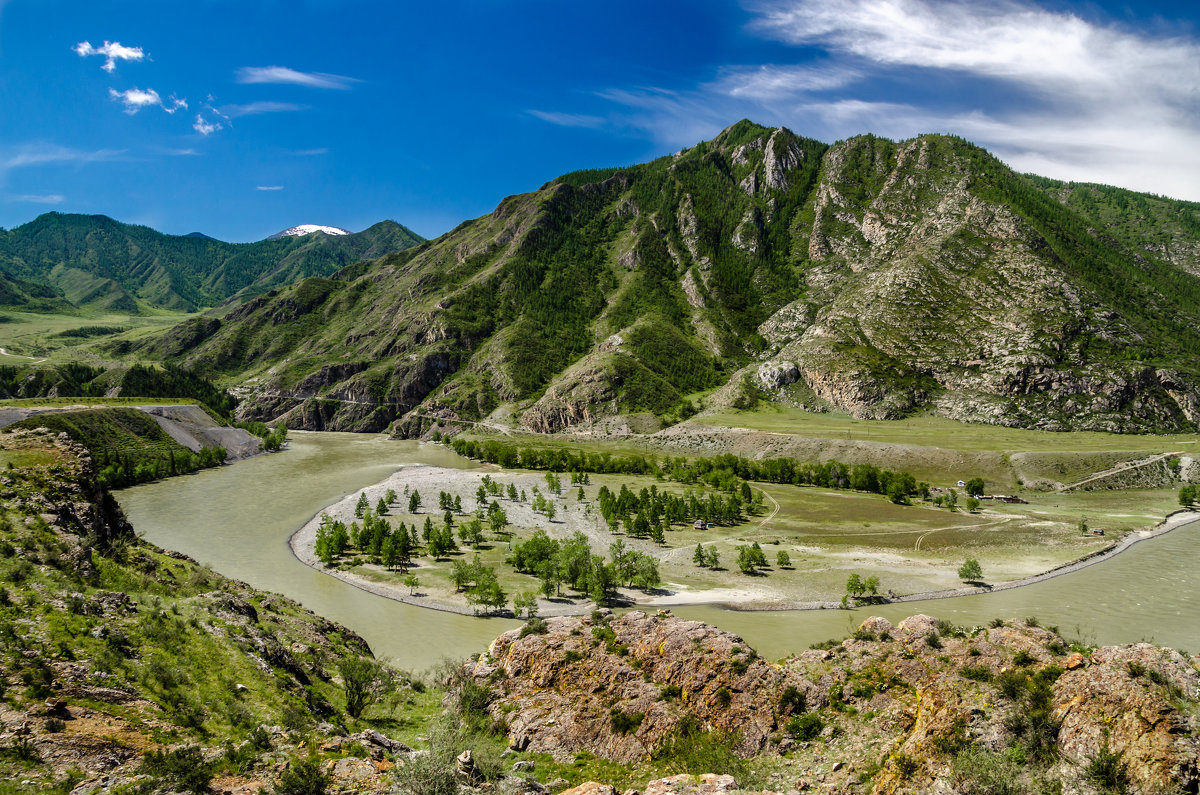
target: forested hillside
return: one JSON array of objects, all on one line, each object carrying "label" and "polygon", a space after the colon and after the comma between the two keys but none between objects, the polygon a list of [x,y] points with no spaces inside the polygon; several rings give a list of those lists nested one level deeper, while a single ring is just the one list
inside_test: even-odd
[{"label": "forested hillside", "polygon": [[743,120],[710,141],[640,166],[568,174],[531,193],[505,198],[491,215],[469,221],[435,241],[249,302],[223,319],[192,320],[146,348],[146,352],[200,368],[225,382],[247,385],[244,411],[254,419],[284,419],[290,427],[379,431],[395,421],[401,434],[423,434],[434,417],[513,424],[539,432],[576,428],[651,430],[708,406],[750,407],[763,400],[884,419],[928,410],[957,419],[1052,429],[1194,430],[1200,417],[1200,289],[1196,206],[1111,189],[1063,185],[1016,174],[983,150],[955,137],[929,135],[898,143],[867,135],[829,145]]},{"label": "forested hillside", "polygon": [[50,213],[0,235],[0,304],[30,311],[60,311],[74,307],[133,314],[153,308],[189,311],[218,304],[234,296],[255,295],[309,276],[327,276],[345,265],[402,250],[422,241],[419,236],[393,221],[384,221],[360,233],[341,236],[317,234],[241,244],[226,243],[201,235],[172,236],[145,227],[123,224],[106,217]]}]

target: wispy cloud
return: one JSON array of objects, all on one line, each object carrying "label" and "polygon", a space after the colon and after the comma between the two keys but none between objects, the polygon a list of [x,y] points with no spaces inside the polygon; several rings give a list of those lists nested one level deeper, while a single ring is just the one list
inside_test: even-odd
[{"label": "wispy cloud", "polygon": [[324,147],[318,148],[294,151],[294,154],[300,156],[319,156],[328,154],[329,149]]},{"label": "wispy cloud", "polygon": [[200,152],[193,148],[175,148],[173,149],[166,149],[165,154],[172,156],[199,156]]},{"label": "wispy cloud", "polygon": [[256,189],[258,191],[266,191],[270,192],[283,190],[283,186],[277,185],[271,186],[257,186]]},{"label": "wispy cloud", "polygon": [[153,89],[142,90],[135,88],[120,92],[109,88],[109,94],[111,98],[124,104],[126,113],[132,115],[144,108],[156,106],[162,108],[167,114],[174,114],[177,110],[189,108],[186,100],[178,98],[172,95],[165,100]]},{"label": "wispy cloud", "polygon": [[222,105],[220,109],[221,114],[227,118],[236,118],[244,116],[284,112],[293,112],[305,110],[310,106],[291,103],[268,101],[260,101],[247,104]]},{"label": "wispy cloud", "polygon": [[281,66],[268,66],[266,67],[242,67],[236,73],[237,82],[245,84],[283,84],[303,86],[313,88],[345,90],[358,81],[354,78],[333,74],[314,72],[303,72]]},{"label": "wispy cloud", "polygon": [[87,40],[74,45],[73,51],[83,58],[96,55],[104,56],[105,60],[101,67],[105,71],[112,74],[115,70],[117,60],[138,62],[146,58],[141,47],[127,47],[117,42],[106,41],[99,47],[94,47]]},{"label": "wispy cloud", "polygon": [[21,147],[5,156],[2,162],[3,168],[7,169],[55,164],[70,163],[81,164],[116,160],[124,154],[125,150],[102,149],[98,150],[79,150],[52,144],[34,144]]},{"label": "wispy cloud", "polygon": [[[767,0],[752,6],[751,32],[797,48],[795,64],[746,64],[723,67],[713,81],[679,92],[617,87],[600,95],[625,107],[625,120],[671,146],[686,145],[743,116],[789,125],[800,132],[829,140],[867,132],[900,138],[927,132],[955,132],[990,148],[1014,167],[1062,178],[1109,182],[1135,188],[1200,200],[1200,117],[1195,108],[1200,89],[1200,41],[1188,35],[1164,35],[1051,10],[1027,0],[995,0],[986,4],[969,0]],[[921,90],[936,80],[937,92]]]},{"label": "wispy cloud", "polygon": [[605,119],[599,116],[535,110],[528,110],[528,114],[543,121],[559,126],[581,128],[596,128],[605,124]]},{"label": "wispy cloud", "polygon": [[194,122],[192,126],[195,131],[203,136],[207,136],[222,129],[223,125],[218,122],[207,121],[201,114],[197,114]]},{"label": "wispy cloud", "polygon": [[60,194],[27,194],[25,195],[17,195],[10,198],[14,201],[25,203],[44,204],[50,205],[59,204],[65,201],[65,197]]}]

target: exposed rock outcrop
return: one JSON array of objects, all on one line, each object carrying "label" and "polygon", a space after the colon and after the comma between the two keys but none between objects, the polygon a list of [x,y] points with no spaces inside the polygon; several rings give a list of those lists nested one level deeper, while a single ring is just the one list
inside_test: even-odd
[{"label": "exposed rock outcrop", "polygon": [[[806,783],[820,783],[825,791],[889,793],[968,792],[978,771],[954,761],[1016,749],[1031,762],[1010,772],[1014,788],[1057,779],[1071,792],[1093,793],[1088,766],[1103,753],[1115,755],[1135,792],[1195,791],[1200,784],[1200,671],[1179,653],[1145,644],[1095,649],[1071,648],[1055,632],[1025,623],[995,621],[989,628],[959,628],[920,614],[894,625],[879,617],[866,619],[851,639],[770,665],[760,659],[739,638],[697,622],[636,611],[621,617],[549,619],[544,635],[511,631],[499,637],[467,673],[493,691],[492,716],[506,726],[512,747],[550,753],[566,760],[583,751],[628,763],[644,758],[667,745],[685,722],[724,733],[739,754],[786,753]],[[652,783],[655,793],[706,792],[736,786],[730,779],[678,777]]]}]

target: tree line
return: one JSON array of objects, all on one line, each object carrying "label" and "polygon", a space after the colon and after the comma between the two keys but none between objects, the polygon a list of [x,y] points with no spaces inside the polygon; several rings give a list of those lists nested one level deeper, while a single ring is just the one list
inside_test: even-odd
[{"label": "tree line", "polygon": [[883,469],[870,463],[848,464],[836,461],[804,462],[787,457],[753,460],[730,454],[692,459],[668,456],[660,458],[653,455],[597,453],[553,447],[523,447],[497,440],[475,440],[456,437],[448,442],[453,450],[464,457],[497,464],[503,467],[556,472],[644,475],[687,484],[701,483],[726,492],[740,491],[744,481],[816,486],[838,490],[852,490],[885,495],[898,504],[905,504],[914,496],[928,497],[930,484],[918,481],[908,472]]}]

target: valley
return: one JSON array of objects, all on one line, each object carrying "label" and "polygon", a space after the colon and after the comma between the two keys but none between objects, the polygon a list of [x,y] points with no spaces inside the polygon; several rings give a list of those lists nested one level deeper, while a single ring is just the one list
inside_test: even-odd
[{"label": "valley", "polygon": [[[222,775],[218,787],[246,793],[302,774],[344,790],[427,792],[426,765],[436,765],[447,795],[462,786],[540,795],[591,779],[663,789],[654,776],[737,771],[739,786],[766,790],[794,764],[806,770],[793,789],[919,791],[969,767],[1033,760],[1009,778],[1077,780],[1116,743],[1132,777],[1152,785],[1195,782],[1195,658],[1137,643],[1197,648],[1194,487],[1200,482],[1200,285],[1195,276],[1195,207],[1187,202],[1018,174],[964,139],[935,135],[894,142],[868,135],[828,144],[743,120],[710,140],[642,165],[566,174],[428,242],[389,221],[360,233],[305,224],[253,245],[168,236],[96,216],[47,215],[3,234],[0,386],[6,480],[0,628],[25,651],[0,658],[0,767],[75,784],[71,770],[46,764],[41,751],[80,758],[96,720],[115,727],[118,774],[103,780],[89,756],[90,788],[165,788],[181,766]],[[1113,724],[1103,711],[1147,709],[1168,717],[1155,725]]]}]

